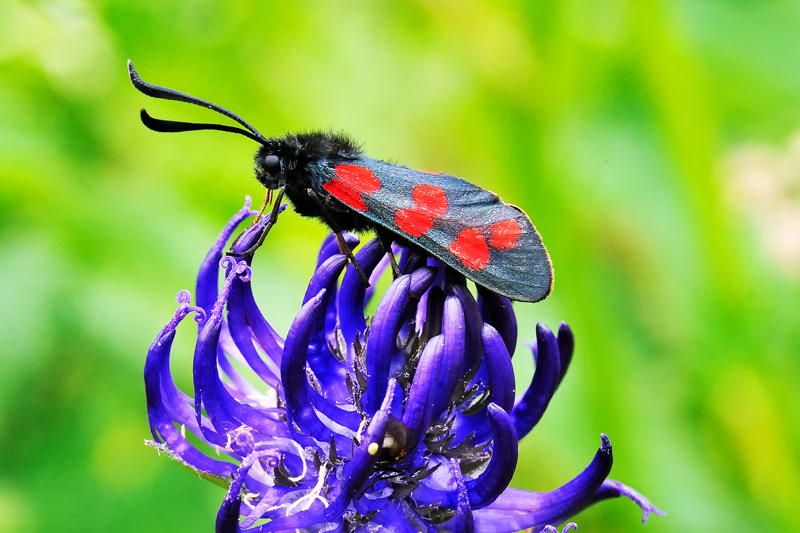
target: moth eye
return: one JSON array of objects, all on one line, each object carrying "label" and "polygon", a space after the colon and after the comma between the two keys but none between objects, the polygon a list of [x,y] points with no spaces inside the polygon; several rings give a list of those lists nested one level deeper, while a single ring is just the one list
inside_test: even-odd
[{"label": "moth eye", "polygon": [[263,167],[266,172],[273,176],[279,174],[281,169],[279,157],[271,154],[264,158]]}]

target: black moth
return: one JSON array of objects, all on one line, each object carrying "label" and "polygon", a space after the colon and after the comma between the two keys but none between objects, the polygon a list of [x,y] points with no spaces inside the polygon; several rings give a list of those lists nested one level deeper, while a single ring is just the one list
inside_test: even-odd
[{"label": "black moth", "polygon": [[340,246],[364,275],[342,235],[343,231],[374,230],[389,253],[394,271],[398,272],[390,247],[392,241],[415,245],[478,284],[514,300],[532,302],[544,299],[552,291],[553,275],[551,261],[539,235],[528,217],[521,209],[503,202],[497,195],[460,178],[446,174],[420,171],[366,157],[358,145],[342,134],[319,132],[266,138],[240,117],[221,107],[192,96],[142,81],[129,60],[128,67],[131,81],[138,90],[151,97],[190,103],[211,109],[239,123],[244,129],[225,125],[169,121],[152,118],[142,108],[141,119],[148,128],[161,132],[178,132],[198,130],[218,130],[241,134],[261,144],[254,157],[256,177],[270,193],[277,190],[288,197],[298,214],[319,219],[336,233]]}]

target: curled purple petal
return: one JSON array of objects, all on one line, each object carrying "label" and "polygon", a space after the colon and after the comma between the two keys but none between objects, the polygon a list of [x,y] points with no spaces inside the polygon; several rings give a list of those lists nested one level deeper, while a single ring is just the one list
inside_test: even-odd
[{"label": "curled purple petal", "polygon": [[314,409],[342,428],[346,428],[355,433],[360,425],[361,419],[359,415],[356,411],[343,409],[327,399],[315,390],[311,389],[308,392],[310,402]]},{"label": "curled purple petal", "polygon": [[250,210],[251,198],[247,195],[244,206],[231,218],[206,256],[201,265],[198,275],[196,289],[197,305],[209,313],[217,298],[219,273],[218,267],[225,245],[241,222],[248,217],[257,214]]},{"label": "curled purple petal", "polygon": [[406,407],[403,417],[403,423],[412,430],[412,435],[421,436],[429,425],[434,405],[436,389],[440,381],[440,369],[442,361],[444,340],[442,336],[438,336],[430,340],[422,352],[409,393]]},{"label": "curled purple petal", "polygon": [[635,490],[615,480],[607,480],[603,482],[601,486],[591,499],[589,506],[602,500],[624,496],[630,499],[640,507],[643,511],[642,524],[647,522],[651,512],[657,515],[663,516],[667,513],[656,507],[644,496]]},{"label": "curled purple petal", "polygon": [[371,301],[375,291],[375,286],[390,264],[390,259],[388,254],[385,254],[380,260],[369,276],[369,287],[365,289],[364,304],[366,305]]},{"label": "curled purple petal", "polygon": [[[230,296],[227,315],[229,331],[232,339],[248,365],[257,375],[263,381],[273,387],[277,386],[280,381],[279,375],[280,369],[273,358],[262,359],[253,341],[254,336],[259,339],[263,338],[255,334],[251,326],[255,323],[248,319],[246,312],[247,307],[245,303],[249,290],[249,284],[234,280]],[[270,352],[275,353],[277,347],[273,337],[267,336],[266,345],[259,343],[262,348]]]},{"label": "curled purple petal", "polygon": [[490,403],[487,407],[493,431],[492,457],[484,472],[478,477],[465,483],[469,498],[470,506],[475,510],[489,505],[497,499],[510,482],[516,467],[518,456],[518,444],[516,434],[510,416],[498,405]]},{"label": "curled purple petal", "polygon": [[191,293],[186,290],[181,290],[176,296],[176,301],[179,305],[175,312],[171,321],[165,326],[164,330],[175,329],[180,322],[191,312],[195,312],[195,320],[198,324],[202,324],[205,320],[206,314],[204,309],[198,306],[191,306]]},{"label": "curled purple petal", "polygon": [[[399,267],[402,274],[407,274],[412,273],[424,266],[428,264],[428,256],[421,251],[414,248],[402,248],[402,256],[398,264]],[[441,270],[434,265],[431,265],[438,271]]]},{"label": "curled purple petal", "polygon": [[[286,427],[248,405],[240,403],[233,398],[221,382],[218,369],[218,351],[222,322],[222,311],[233,284],[250,270],[243,260],[231,267],[222,290],[209,318],[198,335],[195,350],[194,363],[195,413],[198,425],[206,438],[215,445],[228,447],[228,434],[244,424],[266,433],[281,436],[287,434]],[[201,425],[203,407],[214,429],[213,433]]]},{"label": "curled purple petal", "polygon": [[420,324],[424,324],[420,332],[420,337],[424,341],[442,333],[443,307],[443,303],[445,300],[444,294],[441,288],[437,286],[433,286],[428,292],[424,294],[418,305],[416,321]]},{"label": "curled purple petal", "polygon": [[194,358],[195,413],[198,424],[203,429],[201,422],[202,416],[202,410],[205,404],[205,409],[216,433],[203,430],[204,436],[216,445],[223,445],[223,435],[239,426],[238,421],[233,419],[222,405],[224,392],[218,376],[217,365],[217,349],[220,333],[221,321],[219,315],[213,313],[198,335]]},{"label": "curled purple petal", "polygon": [[335,282],[338,278],[347,262],[347,256],[339,254],[333,254],[321,265],[317,269],[313,275],[309,284],[303,300],[303,305],[319,293],[323,289],[329,289]]},{"label": "curled purple petal", "polygon": [[537,327],[537,352],[535,371],[529,386],[513,407],[512,415],[517,433],[520,438],[526,436],[539,421],[543,415],[561,379],[559,347],[555,337],[546,325],[539,323]]},{"label": "curled purple petal", "polygon": [[412,298],[416,300],[419,300],[422,294],[428,290],[435,279],[437,274],[436,268],[432,267],[423,267],[416,270],[411,274],[411,280],[409,288],[409,293]]},{"label": "curled purple petal", "polygon": [[377,309],[371,327],[366,349],[367,388],[364,406],[368,414],[374,413],[378,408],[386,392],[391,362],[397,350],[396,341],[398,332],[402,324],[402,320],[409,305],[412,301],[409,292],[411,277],[407,275],[400,277],[391,284]]},{"label": "curled purple petal", "polygon": [[506,346],[499,334],[490,324],[484,324],[482,335],[485,361],[488,374],[490,393],[490,401],[497,405],[506,412],[511,412],[514,405],[515,387],[513,368]]},{"label": "curled purple petal", "polygon": [[[256,244],[262,238],[264,229],[268,231],[268,227],[271,218],[269,214],[262,214],[260,218],[256,220],[239,235],[232,245],[232,252],[240,254],[248,250]],[[278,207],[277,215],[285,211],[287,204],[283,204]],[[247,261],[251,260],[253,256],[250,256]]]},{"label": "curled purple petal", "polygon": [[244,459],[236,473],[217,515],[215,533],[237,533],[239,530],[239,519],[241,503],[241,491],[248,472],[254,464],[255,457],[252,454]]},{"label": "curled purple petal", "polygon": [[469,290],[463,285],[452,285],[450,289],[452,293],[459,299],[465,315],[466,333],[466,349],[464,357],[465,365],[465,369],[468,373],[476,371],[480,367],[482,352],[482,344],[481,340],[483,323],[478,306]]},{"label": "curled purple petal", "polygon": [[[187,466],[203,474],[220,478],[231,477],[237,465],[207,457],[188,441],[174,425],[164,406],[162,394],[162,374],[169,371],[169,356],[175,334],[174,328],[167,331],[163,331],[151,346],[147,356],[144,373],[148,415],[152,433],[157,442],[164,442],[168,447],[165,451]],[[177,392],[170,379],[169,385]]]},{"label": "curled purple petal", "polygon": [[454,296],[449,296],[444,303],[442,331],[444,347],[439,386],[435,388],[435,401],[432,416],[436,420],[450,403],[456,388],[459,378],[464,374],[464,355],[466,339],[464,314],[459,299]]},{"label": "curled purple petal", "polygon": [[483,320],[493,326],[498,332],[506,345],[509,355],[513,357],[516,347],[518,332],[516,317],[513,309],[511,300],[479,285],[478,290],[479,298],[478,302]]},{"label": "curled purple petal", "polygon": [[560,369],[559,384],[563,379],[568,369],[572,359],[575,343],[574,336],[570,328],[565,322],[561,322],[558,332],[557,340],[560,359]]},{"label": "curled purple petal", "polygon": [[284,341],[282,337],[276,333],[263,316],[254,299],[251,284],[238,281],[234,281],[229,305],[240,315],[243,315],[250,329],[261,347],[275,365],[280,365]]},{"label": "curled purple petal", "polygon": [[326,324],[328,311],[335,302],[337,291],[336,283],[347,261],[347,256],[336,254],[329,257],[317,270],[312,277],[302,303],[305,303],[323,289],[327,290],[322,304],[327,312],[318,313],[308,348],[308,363],[317,380],[321,382],[322,387],[329,395],[336,399],[346,397],[347,393],[345,383],[346,367],[334,357],[329,348],[330,339],[326,333]]},{"label": "curled purple petal", "polygon": [[284,389],[288,416],[290,423],[294,423],[303,432],[321,441],[327,441],[330,436],[330,431],[320,420],[311,405],[308,398],[308,385],[305,368],[306,362],[307,347],[316,314],[324,299],[325,289],[304,304],[298,313],[287,335],[281,370],[281,376]]},{"label": "curled purple petal", "polygon": [[[321,245],[316,266],[317,269],[330,257],[337,254],[342,254],[335,234],[330,232]],[[350,248],[352,250],[356,248],[360,242],[360,238],[353,233],[345,232],[343,236],[346,243]]]},{"label": "curled purple petal", "polygon": [[[363,334],[366,329],[366,319],[364,315],[364,305],[366,288],[361,278],[356,270],[352,265],[348,265],[342,280],[339,302],[339,315],[342,334],[346,342],[352,343],[357,333]],[[376,238],[364,244],[355,255],[356,259],[368,275],[373,271],[385,253],[380,243]]]},{"label": "curled purple petal", "polygon": [[589,466],[574,479],[556,490],[544,493],[530,492],[509,488],[491,505],[474,513],[476,529],[480,531],[513,532],[529,528],[560,522],[568,518],[586,507],[609,473],[613,462],[612,448],[608,436],[601,434],[602,444]]}]

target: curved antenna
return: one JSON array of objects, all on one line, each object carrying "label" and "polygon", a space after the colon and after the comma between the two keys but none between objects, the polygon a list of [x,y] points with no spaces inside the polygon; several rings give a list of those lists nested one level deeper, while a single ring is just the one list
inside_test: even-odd
[{"label": "curved antenna", "polygon": [[141,109],[140,117],[143,123],[146,127],[154,131],[171,133],[176,132],[196,131],[201,130],[215,130],[241,134],[255,141],[263,144],[263,139],[258,137],[247,130],[231,126],[205,123],[196,123],[165,120],[155,118],[149,115],[145,109]]},{"label": "curved antenna", "polygon": [[[237,122],[251,132],[255,137],[257,141],[263,144],[268,141],[257,130],[239,116],[219,106],[198,98],[175,90],[154,85],[142,80],[136,71],[131,60],[128,60],[128,68],[131,81],[135,88],[144,94],[148,96],[161,99],[178,101],[192,104],[207,108],[217,112]],[[203,128],[206,129],[219,129],[217,128]]]}]

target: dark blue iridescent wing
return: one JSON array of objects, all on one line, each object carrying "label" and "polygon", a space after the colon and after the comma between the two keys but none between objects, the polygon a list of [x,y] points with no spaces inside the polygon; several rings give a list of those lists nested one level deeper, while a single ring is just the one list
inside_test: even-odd
[{"label": "dark blue iridescent wing", "polygon": [[506,204],[495,194],[460,178],[445,174],[423,172],[368,158],[342,163],[330,163],[321,169],[327,178],[321,185],[333,198],[360,212],[368,219],[406,238],[478,284],[515,300],[533,302],[543,299],[552,291],[553,271],[548,254],[538,234],[527,215],[517,207]]}]

